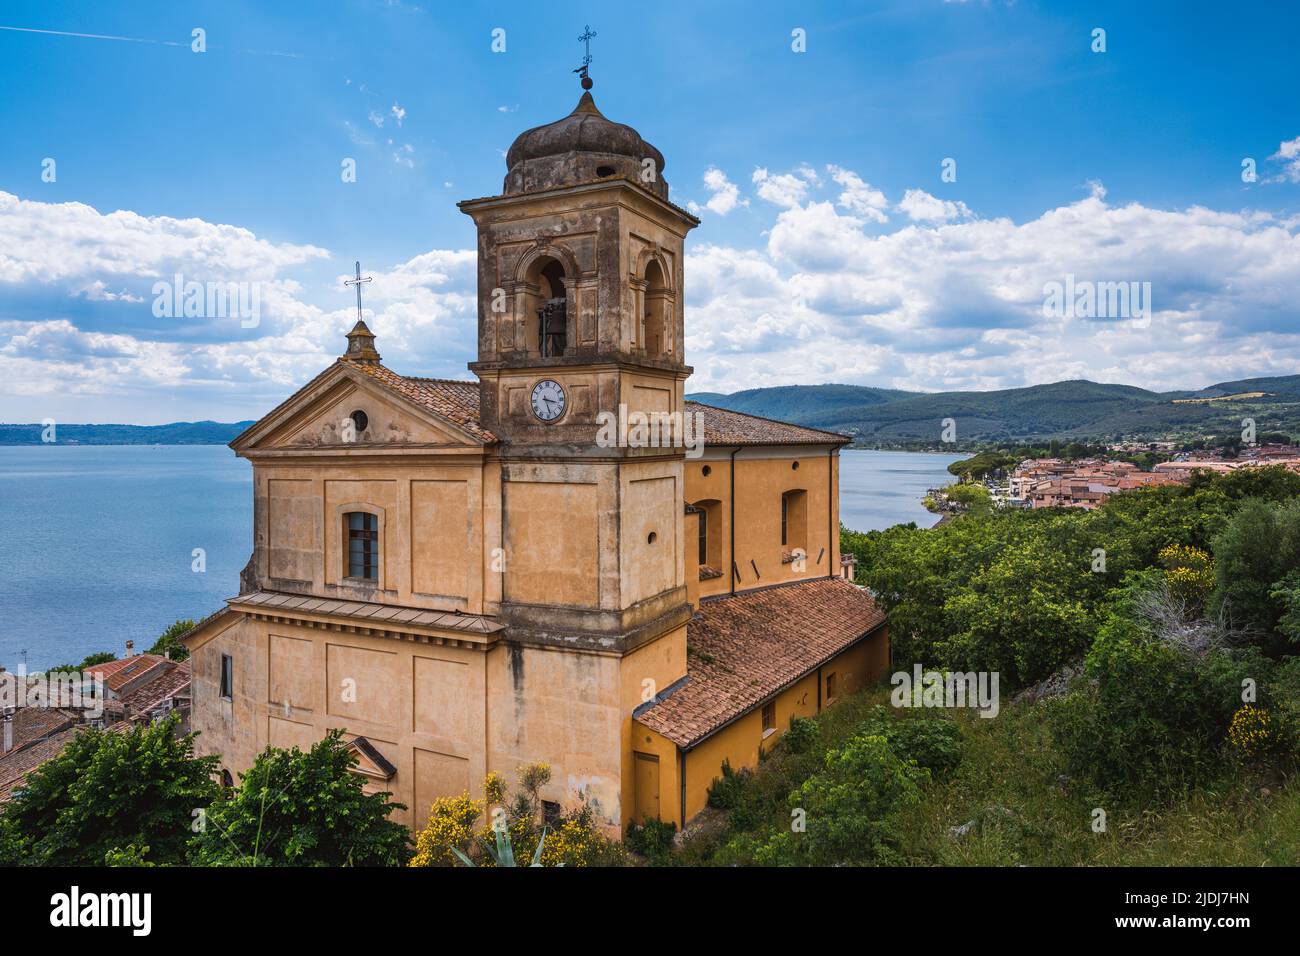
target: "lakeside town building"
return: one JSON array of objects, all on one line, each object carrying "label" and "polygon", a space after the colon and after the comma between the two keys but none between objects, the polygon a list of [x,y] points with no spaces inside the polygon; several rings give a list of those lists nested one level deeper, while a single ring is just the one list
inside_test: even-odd
[{"label": "lakeside town building", "polygon": [[[246,771],[266,745],[307,748],[337,727],[356,747],[369,789],[387,791],[407,807],[400,819],[419,828],[435,798],[467,792],[481,798],[484,777],[540,760],[553,770],[542,796],[552,811],[588,803],[607,832],[620,833],[634,820],[661,819],[681,826],[702,809],[721,766],[752,767],[797,716],[808,716],[885,676],[890,658],[885,615],[852,578],[839,550],[839,453],[849,437],[685,401],[684,240],[699,220],[670,201],[662,154],[629,127],[606,119],[587,91],[569,116],[522,133],[510,148],[502,193],[459,203],[479,231],[476,381],[438,380],[396,373],[381,361],[378,340],[359,316],[343,356],[230,443],[254,467],[253,551],[237,595],[185,636],[193,671],[193,722],[199,752],[218,754],[231,775]],[[652,439],[658,422],[669,423],[667,442]]]}]

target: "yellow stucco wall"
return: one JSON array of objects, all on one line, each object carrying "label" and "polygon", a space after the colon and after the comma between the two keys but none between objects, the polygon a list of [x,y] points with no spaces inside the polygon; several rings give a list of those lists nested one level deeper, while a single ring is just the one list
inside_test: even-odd
[{"label": "yellow stucco wall", "polygon": [[[839,572],[838,455],[824,449],[754,447],[743,448],[735,458],[735,591],[785,582],[819,577]],[[700,597],[730,593],[732,586],[731,517],[732,461],[725,448],[714,448],[704,458],[685,461],[686,498],[688,503],[718,502],[709,508],[709,555],[716,555],[716,566],[723,576],[698,582]],[[805,491],[806,530],[800,541],[791,527],[787,546],[781,545],[781,503],[784,492]],[[807,554],[802,569],[796,564],[783,562],[783,555],[801,545]],[[691,540],[694,550],[688,560],[692,565],[698,561],[698,540]]]},{"label": "yellow stucco wall", "polygon": [[[788,727],[792,718],[815,716],[818,712],[818,684],[822,681],[821,709],[827,706],[824,683],[826,675],[836,673],[839,683],[837,699],[858,691],[884,679],[888,665],[888,632],[882,627],[775,696],[775,730],[765,733],[762,723],[763,702],[750,710],[685,753],[685,821],[689,820],[706,807],[710,784],[720,776],[723,762],[728,761],[733,769],[752,768],[758,764],[761,750],[767,750],[774,746]],[[632,733],[633,749],[660,756],[662,818],[682,826],[682,798],[677,767],[681,753],[676,746],[656,732],[634,720]]]}]

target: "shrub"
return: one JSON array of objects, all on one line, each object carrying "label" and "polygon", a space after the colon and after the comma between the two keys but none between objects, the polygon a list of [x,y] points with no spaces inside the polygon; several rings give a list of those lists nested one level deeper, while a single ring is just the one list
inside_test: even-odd
[{"label": "shrub", "polygon": [[[453,866],[461,862],[462,853],[477,866],[494,866],[503,841],[507,842],[516,861],[532,861],[541,842],[540,865],[576,867],[622,864],[622,850],[601,834],[593,810],[586,804],[562,814],[553,827],[541,826],[541,789],[551,778],[551,770],[544,762],[522,766],[518,772],[519,788],[509,800],[501,776],[489,773],[484,784],[485,800],[473,800],[467,792],[455,797],[440,798],[432,804],[428,820],[416,838],[415,852],[410,867]],[[484,818],[480,828],[475,828],[480,816]]]},{"label": "shrub", "polygon": [[896,756],[883,736],[857,732],[840,747],[827,753],[824,770],[804,781],[788,798],[792,821],[790,829],[780,830],[747,847],[760,865],[825,865],[847,863],[885,863],[897,860],[897,834],[894,817],[899,810],[920,802],[920,786],[929,781],[930,772]]},{"label": "shrub", "polygon": [[194,859],[199,865],[258,866],[401,866],[409,856],[407,827],[388,818],[392,810],[406,807],[389,801],[389,793],[365,793],[363,779],[351,771],[358,759],[335,729],[307,751],[269,747],[259,755],[232,795],[209,806],[206,824],[194,841]]},{"label": "shrub", "polygon": [[1169,797],[1207,780],[1222,770],[1223,742],[1240,698],[1242,678],[1258,672],[1258,660],[1242,660],[1221,649],[1200,656],[1157,639],[1122,609],[1113,614],[1086,658],[1087,680],[1050,707],[1050,727],[1071,772],[1089,779],[1114,795]]},{"label": "shrub", "polygon": [[877,707],[860,728],[858,733],[879,735],[886,739],[894,753],[904,760],[911,760],[919,767],[929,770],[934,778],[945,777],[957,768],[962,758],[960,734],[956,723],[951,717],[934,715],[895,717],[882,707]]},{"label": "shrub", "polygon": [[721,775],[710,784],[707,793],[707,804],[717,809],[731,810],[739,806],[743,798],[745,785],[751,774],[750,770],[743,768],[739,771],[734,771],[728,760],[724,759],[721,769]]},{"label": "shrub", "polygon": [[818,737],[820,729],[816,718],[792,717],[788,729],[781,739],[781,744],[792,754],[803,754],[809,751]]},{"label": "shrub", "polygon": [[1267,757],[1275,752],[1281,743],[1276,722],[1267,709],[1250,704],[1245,704],[1234,714],[1229,728],[1228,739],[1234,750],[1241,757],[1251,760]]},{"label": "shrub", "polygon": [[625,842],[628,848],[653,863],[663,863],[671,856],[672,842],[676,832],[676,827],[673,823],[654,819],[650,819],[640,824],[633,822],[629,827]]},{"label": "shrub", "polygon": [[1199,613],[1215,587],[1214,563],[1209,553],[1197,547],[1186,545],[1170,545],[1160,551],[1158,559],[1165,571],[1165,578],[1171,595],[1180,602],[1192,613]]}]

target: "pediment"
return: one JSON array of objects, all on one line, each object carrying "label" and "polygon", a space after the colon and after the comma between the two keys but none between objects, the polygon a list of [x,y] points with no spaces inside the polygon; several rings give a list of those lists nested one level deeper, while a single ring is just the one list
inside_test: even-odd
[{"label": "pediment", "polygon": [[[403,446],[482,447],[482,441],[433,410],[420,405],[340,361],[238,437],[231,445],[238,453],[340,448],[370,450]],[[365,429],[357,430],[353,415],[358,411],[364,414]]]},{"label": "pediment", "polygon": [[347,747],[356,755],[357,764],[352,768],[354,772],[375,780],[389,781],[397,773],[397,769],[365,736],[357,736],[347,743]]}]

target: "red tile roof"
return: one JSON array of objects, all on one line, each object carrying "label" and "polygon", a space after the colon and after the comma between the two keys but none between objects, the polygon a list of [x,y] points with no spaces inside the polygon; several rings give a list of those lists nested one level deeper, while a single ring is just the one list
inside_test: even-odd
[{"label": "red tile roof", "polygon": [[19,750],[39,740],[69,727],[79,719],[77,714],[54,707],[42,706],[24,706],[18,708],[13,712],[11,725],[13,737],[12,745],[7,752],[0,748],[0,755]]},{"label": "red tile roof", "polygon": [[151,681],[161,673],[147,674],[153,669],[174,664],[167,658],[158,654],[144,653],[87,668],[86,673],[97,676],[103,680],[105,688],[112,692],[117,693],[129,686]]},{"label": "red tile roof", "polygon": [[53,757],[57,756],[82,726],[75,725],[19,751],[15,751],[0,759],[0,803],[10,800],[15,790],[21,787],[29,773]]},{"label": "red tile roof", "polygon": [[480,424],[479,382],[401,376],[378,363],[350,362],[351,367],[363,373],[385,387],[447,419],[485,442],[496,442],[496,436]]},{"label": "red tile roof", "polygon": [[852,441],[851,437],[838,433],[805,427],[708,405],[693,401],[686,401],[686,412],[699,412],[703,417],[705,444],[724,445],[846,444]]},{"label": "red tile roof", "polygon": [[772,586],[730,596],[703,599],[698,616],[688,624],[688,674],[685,682],[635,716],[640,723],[687,749],[799,679],[886,622],[886,616],[866,591],[840,578],[819,578],[808,581]]},{"label": "red tile roof", "polygon": [[171,666],[146,684],[122,696],[119,701],[129,717],[146,716],[152,710],[171,698],[179,696],[188,696],[188,689],[190,685],[190,663],[186,662],[168,662]]}]

